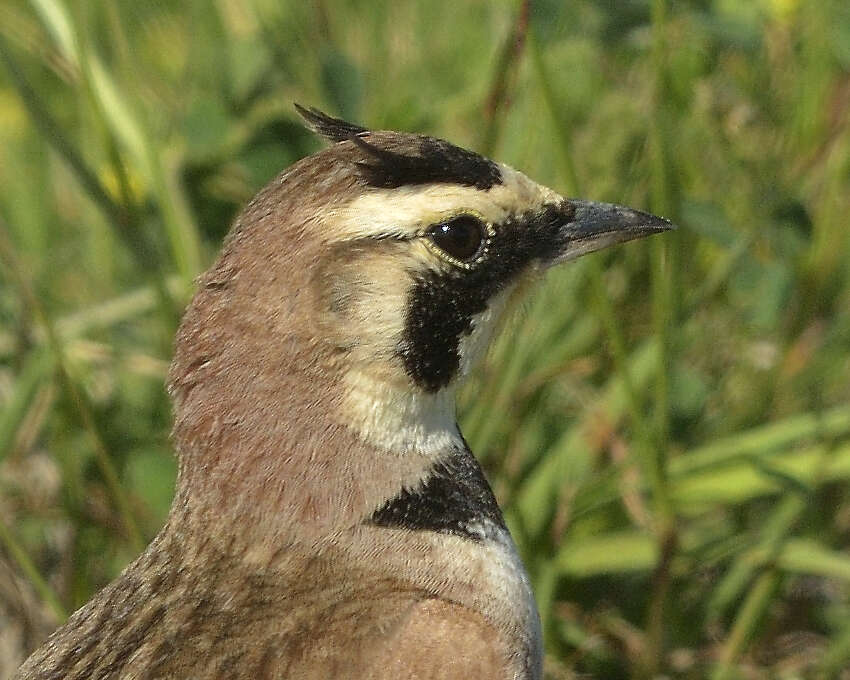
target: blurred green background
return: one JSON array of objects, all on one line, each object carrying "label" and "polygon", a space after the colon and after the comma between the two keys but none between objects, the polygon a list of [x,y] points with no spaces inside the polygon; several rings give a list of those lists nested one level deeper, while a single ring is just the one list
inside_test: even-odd
[{"label": "blurred green background", "polygon": [[156,532],[168,510],[176,465],[169,445],[170,407],[163,388],[175,327],[196,276],[209,264],[239,207],[280,170],[321,145],[297,122],[293,100],[372,126],[426,132],[491,155],[565,194],[624,203],[673,217],[680,231],[585,258],[550,276],[517,313],[460,399],[461,426],[487,470],[531,573],[545,626],[548,678],[850,678],[850,229],[850,4],[843,0],[703,0],[394,2],[233,0],[1,0],[0,25],[0,679],[57,624],[121,569]]}]

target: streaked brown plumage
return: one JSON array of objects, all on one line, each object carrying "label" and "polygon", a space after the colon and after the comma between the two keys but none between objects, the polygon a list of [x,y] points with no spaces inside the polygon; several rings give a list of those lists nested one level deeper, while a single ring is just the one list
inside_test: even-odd
[{"label": "streaked brown plumage", "polygon": [[520,280],[549,265],[606,245],[670,228],[667,222],[636,211],[565,199],[509,169],[436,139],[394,132],[371,132],[313,111],[301,114],[334,145],[293,165],[261,191],[238,218],[216,264],[203,276],[178,332],[169,386],[175,405],[174,439],[180,460],[177,494],[167,523],[145,552],[114,581],[71,617],[19,670],[18,680],[122,678],[463,678],[540,679],[542,654],[538,619],[527,579],[491,493],[454,424],[453,391],[485,347],[505,300]]}]

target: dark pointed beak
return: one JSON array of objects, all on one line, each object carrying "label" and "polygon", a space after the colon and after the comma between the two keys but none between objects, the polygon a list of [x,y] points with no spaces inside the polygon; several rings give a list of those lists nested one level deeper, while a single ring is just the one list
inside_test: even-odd
[{"label": "dark pointed beak", "polygon": [[644,212],[617,205],[576,199],[565,199],[565,214],[573,213],[559,230],[559,240],[561,244],[559,251],[550,262],[554,264],[561,263],[615,244],[676,228],[669,220]]}]

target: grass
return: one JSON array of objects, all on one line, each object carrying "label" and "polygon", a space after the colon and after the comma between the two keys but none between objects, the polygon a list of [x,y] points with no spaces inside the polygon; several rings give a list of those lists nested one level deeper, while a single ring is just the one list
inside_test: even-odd
[{"label": "grass", "polygon": [[66,0],[6,0],[0,7],[0,532],[0,678],[8,677],[24,652],[121,569],[159,528],[170,503],[175,467],[168,440],[171,410],[162,386],[174,331],[194,278],[211,261],[235,211],[278,171],[319,145],[296,121],[291,101],[313,104],[372,126],[429,132],[484,151],[568,195],[620,202],[666,214],[682,227],[674,234],[587,257],[549,276],[508,324],[459,401],[461,425],[488,472],[534,581],[544,623],[549,678],[850,678],[850,235],[850,11],[842,1],[557,3],[549,1],[482,3],[235,2],[73,3]]}]

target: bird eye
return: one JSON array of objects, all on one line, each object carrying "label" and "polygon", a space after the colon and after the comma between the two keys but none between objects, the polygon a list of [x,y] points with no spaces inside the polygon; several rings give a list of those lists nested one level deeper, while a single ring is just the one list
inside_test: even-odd
[{"label": "bird eye", "polygon": [[463,263],[470,261],[478,255],[486,238],[486,231],[484,226],[478,218],[471,215],[461,215],[434,225],[426,232],[434,244],[451,258]]}]

